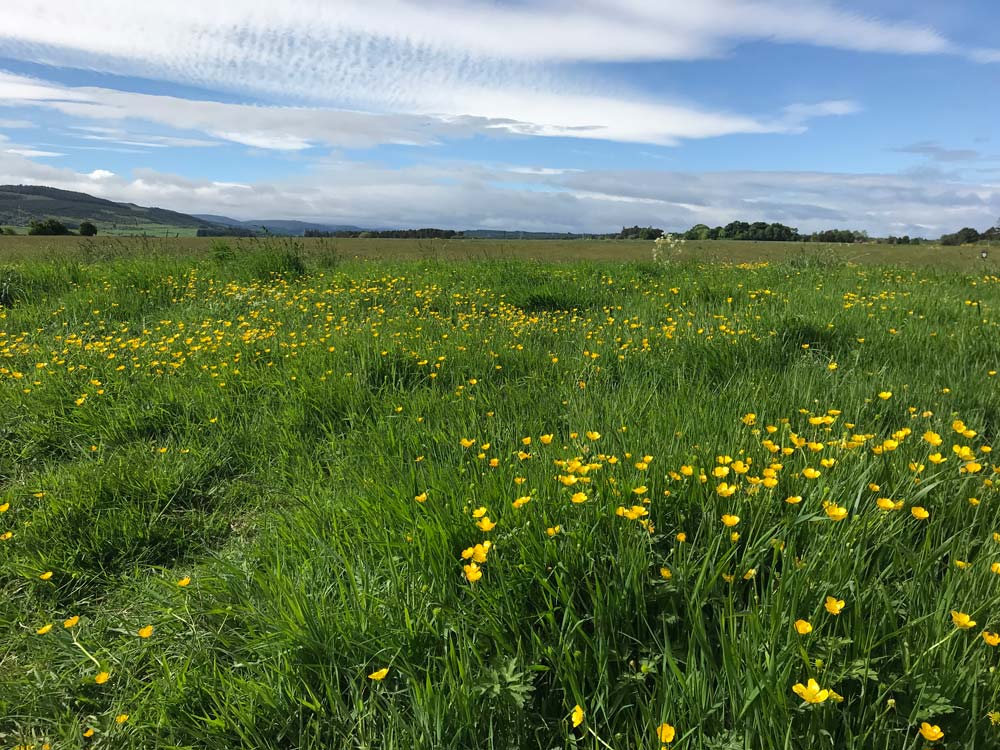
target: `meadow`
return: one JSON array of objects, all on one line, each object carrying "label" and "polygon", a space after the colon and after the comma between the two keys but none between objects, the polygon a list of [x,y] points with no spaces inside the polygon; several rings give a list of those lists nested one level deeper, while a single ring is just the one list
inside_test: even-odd
[{"label": "meadow", "polygon": [[990,449],[1000,427],[1000,269],[969,248],[930,248],[693,246],[654,262],[651,243],[476,243],[133,241],[12,237],[0,241],[0,748],[540,748],[728,750],[991,748],[1000,746],[1000,463]]}]

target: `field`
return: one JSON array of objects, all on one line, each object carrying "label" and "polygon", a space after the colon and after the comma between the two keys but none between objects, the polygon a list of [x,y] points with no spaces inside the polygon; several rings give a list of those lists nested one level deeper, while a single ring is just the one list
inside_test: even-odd
[{"label": "field", "polygon": [[[588,240],[432,240],[279,238],[268,240],[184,237],[184,228],[169,228],[171,234],[181,232],[180,239],[117,237],[108,238],[0,236],[0,262],[75,259],[90,261],[144,255],[202,260],[214,256],[213,247],[227,248],[239,255],[255,255],[273,250],[281,253],[292,252],[323,267],[344,260],[518,260],[559,262],[651,261],[652,243],[636,241]],[[917,246],[863,245],[724,241],[689,241],[679,248],[675,260],[738,264],[764,262],[881,264],[906,267],[993,273],[1000,271],[1000,248],[988,247],[989,259],[984,263],[980,256],[981,246],[944,247],[930,243]]]},{"label": "field", "polygon": [[487,243],[125,241],[3,237],[0,241],[0,674],[0,748],[652,748],[730,750],[989,748],[1000,746],[1000,466],[990,449],[1000,427],[1000,271],[973,248],[814,247],[711,243],[653,262],[652,243]]}]

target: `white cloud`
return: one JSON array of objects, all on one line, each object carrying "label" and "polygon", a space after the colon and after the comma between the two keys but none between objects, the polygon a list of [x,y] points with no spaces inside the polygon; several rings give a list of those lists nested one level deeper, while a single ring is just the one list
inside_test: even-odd
[{"label": "white cloud", "polygon": [[96,181],[107,180],[116,176],[114,172],[101,169],[97,169],[86,175],[89,179]]},{"label": "white cloud", "polygon": [[21,54],[49,63],[84,55],[102,60],[101,65],[126,67],[133,60],[202,81],[244,78],[255,72],[261,85],[282,84],[282,90],[307,85],[343,67],[343,60],[359,54],[432,58],[441,56],[547,61],[692,59],[714,55],[742,40],[762,40],[819,45],[842,49],[899,53],[938,53],[954,51],[954,45],[936,31],[918,24],[885,20],[841,8],[826,0],[700,0],[696,4],[654,0],[537,0],[531,3],[498,3],[485,0],[303,0],[281,4],[268,0],[176,0],[168,5],[120,0],[23,0],[5,9],[5,23],[0,31]]},{"label": "white cloud", "polygon": [[[574,72],[573,63],[600,61],[653,61],[717,57],[744,41],[780,42],[899,54],[955,54],[961,49],[930,27],[853,12],[827,0],[699,0],[693,3],[664,0],[536,0],[532,3],[485,0],[213,0],[175,0],[167,5],[129,0],[21,0],[6,7],[0,30],[0,55],[33,62],[168,80],[247,94],[254,93],[350,109],[321,115],[335,142],[346,145],[386,142],[423,144],[473,125],[532,135],[592,137],[670,145],[680,139],[743,133],[800,131],[804,118],[838,113],[834,107],[812,104],[786,114],[794,121],[717,111],[682,102],[657,101],[614,80]],[[261,126],[263,114],[231,105],[195,103],[205,116],[198,118],[182,101],[159,97],[153,113],[159,122],[201,120],[198,131],[254,147],[293,151],[330,138],[277,129],[274,120]],[[121,117],[121,109],[141,109],[140,99],[114,100],[105,90],[53,88],[24,80],[6,87],[12,99],[37,101],[82,117]],[[204,122],[227,106],[231,115],[214,131]],[[300,108],[283,112],[292,121],[318,117]],[[248,116],[242,126],[237,110]]]},{"label": "white cloud", "polygon": [[4,151],[9,154],[12,154],[32,158],[47,157],[60,157],[66,155],[62,153],[28,148],[9,148]]},{"label": "white cloud", "polygon": [[0,119],[0,128],[11,129],[29,129],[35,127],[34,123],[26,120]]},{"label": "white cloud", "polygon": [[[325,108],[257,106],[144,94],[91,87],[69,87],[0,71],[0,106],[34,106],[57,110],[70,116],[105,121],[143,120],[185,131],[199,131],[219,139],[256,148],[297,152],[318,144],[347,147],[364,147],[382,143],[427,144],[448,137],[465,137],[481,133],[592,138],[668,145],[683,139],[718,137],[729,134],[799,132],[808,117],[842,114],[857,109],[850,101],[789,106],[781,116],[766,119],[706,110],[695,106],[660,103],[634,98],[564,93],[543,94],[527,89],[488,90],[451,88],[455,108],[460,106],[476,116],[437,115],[426,105],[410,107],[424,112],[405,114],[384,114]],[[196,139],[145,137],[133,139],[118,135],[121,129],[102,127],[89,128],[89,139],[110,140],[130,146],[183,145],[211,145]]]},{"label": "white cloud", "polygon": [[463,162],[432,163],[395,169],[363,162],[330,160],[319,165],[307,178],[251,183],[235,183],[191,179],[142,168],[130,176],[82,174],[0,151],[0,183],[42,184],[86,192],[114,200],[161,206],[190,213],[216,213],[249,220],[274,216],[368,226],[523,229],[565,231],[611,231],[623,225],[650,224],[677,230],[701,222],[715,226],[735,219],[779,221],[807,231],[835,227],[863,229],[873,233],[936,236],[963,226],[987,227],[993,223],[1000,198],[1000,181],[961,182],[939,174],[844,174],[813,172],[725,172],[693,173],[646,170],[597,170],[570,172],[537,168],[535,173]]}]

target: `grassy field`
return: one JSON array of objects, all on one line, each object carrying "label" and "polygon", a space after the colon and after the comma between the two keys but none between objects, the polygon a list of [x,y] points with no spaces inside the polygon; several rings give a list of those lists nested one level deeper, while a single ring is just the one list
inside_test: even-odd
[{"label": "grassy field", "polygon": [[0,747],[103,748],[652,748],[727,750],[990,748],[1000,746],[1000,499],[992,444],[1000,427],[1000,275],[967,249],[689,245],[678,259],[651,262],[652,243],[336,243],[76,242],[2,237],[0,295]]},{"label": "grassy field", "polygon": [[[653,242],[598,240],[531,240],[523,241],[461,240],[323,239],[285,238],[258,240],[182,237],[178,239],[121,237],[99,237],[87,240],[76,237],[0,237],[0,260],[25,262],[46,259],[78,258],[95,260],[150,255],[195,259],[214,257],[222,247],[237,255],[258,255],[275,250],[294,253],[325,267],[342,260],[468,260],[472,261],[514,259],[560,263],[584,261],[651,261]],[[994,273],[1000,272],[1000,247],[988,249],[991,255],[985,263],[980,257],[981,246],[944,247],[940,245],[898,246],[872,244],[856,245],[771,242],[705,241],[683,243],[674,259],[715,263],[795,262],[848,263],[867,265],[897,265],[907,267]]]}]

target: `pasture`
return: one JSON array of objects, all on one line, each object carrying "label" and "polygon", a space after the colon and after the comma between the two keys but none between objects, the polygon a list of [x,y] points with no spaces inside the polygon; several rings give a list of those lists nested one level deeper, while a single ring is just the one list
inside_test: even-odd
[{"label": "pasture", "polygon": [[3,748],[623,748],[735,750],[986,748],[1000,746],[1000,465],[991,449],[1000,428],[1000,271],[970,248],[689,243],[677,256],[653,262],[652,243],[630,242],[172,241],[0,237],[0,741]]}]

